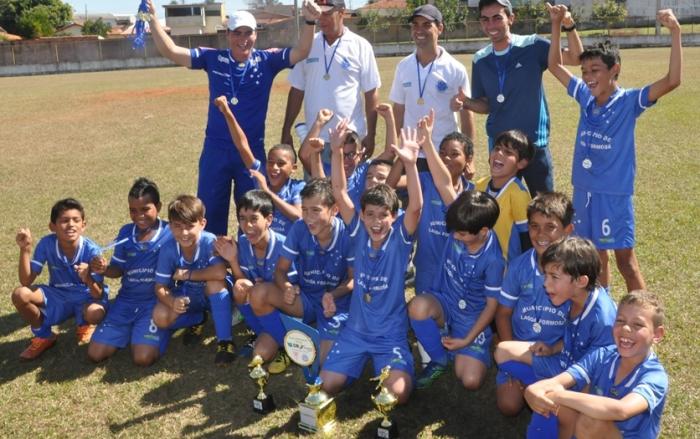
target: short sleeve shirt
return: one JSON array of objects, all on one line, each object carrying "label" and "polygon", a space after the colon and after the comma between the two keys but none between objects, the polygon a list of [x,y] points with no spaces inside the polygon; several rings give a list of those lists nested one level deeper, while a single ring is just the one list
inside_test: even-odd
[{"label": "short sleeve shirt", "polygon": [[[258,258],[255,254],[254,250],[249,240],[244,234],[239,237],[238,248],[238,260],[240,267],[247,279],[252,281],[261,280],[265,282],[274,282],[274,274],[285,240],[284,236],[270,229],[268,232],[268,242],[266,251],[263,258]],[[293,264],[287,275],[291,283],[298,282],[296,269]]]},{"label": "short sleeve shirt", "polygon": [[[214,244],[216,236],[206,231],[202,231],[194,253],[193,257],[189,259],[185,257],[180,246],[174,238],[165,243],[161,249],[158,259],[155,280],[158,284],[170,286],[173,284],[172,277],[177,269],[200,270],[216,264],[224,264],[223,259],[215,254]],[[184,286],[191,292],[204,292],[206,281],[184,281]]]}]

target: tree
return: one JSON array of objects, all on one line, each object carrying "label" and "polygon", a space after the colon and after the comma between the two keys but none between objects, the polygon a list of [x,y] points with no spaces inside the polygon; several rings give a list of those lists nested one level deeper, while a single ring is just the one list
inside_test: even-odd
[{"label": "tree", "polygon": [[372,42],[376,41],[375,40],[376,32],[384,30],[389,28],[389,24],[386,18],[381,16],[376,10],[371,10],[366,13],[362,14],[360,25],[364,25],[365,29],[371,32],[372,36]]},{"label": "tree", "polygon": [[605,2],[593,4],[592,15],[594,19],[605,23],[608,35],[610,35],[612,26],[624,20],[627,15],[627,11],[624,5],[614,0],[605,0]]},{"label": "tree", "polygon": [[466,7],[466,3],[459,0],[435,0],[433,5],[439,9],[443,17],[443,21],[446,32],[452,31],[456,28],[458,24],[463,24],[466,20],[468,13],[468,8]]},{"label": "tree", "polygon": [[83,35],[99,35],[105,38],[111,29],[111,25],[102,21],[101,17],[96,20],[86,20],[83,25],[82,32]]},{"label": "tree", "polygon": [[0,27],[3,27],[7,32],[19,35],[26,38],[33,38],[37,36],[41,36],[52,35],[55,30],[71,20],[73,10],[71,6],[62,2],[61,0],[0,0]]}]

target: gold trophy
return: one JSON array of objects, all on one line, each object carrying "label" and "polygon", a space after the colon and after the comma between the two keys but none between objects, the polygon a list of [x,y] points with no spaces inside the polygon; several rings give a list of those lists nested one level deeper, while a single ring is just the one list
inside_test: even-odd
[{"label": "gold trophy", "polygon": [[382,415],[383,419],[376,431],[376,438],[390,439],[398,437],[398,428],[396,422],[392,421],[389,416],[389,412],[394,408],[399,399],[383,385],[384,381],[390,376],[391,367],[388,365],[381,369],[380,375],[371,379],[371,381],[379,381],[375,389],[380,391],[378,394],[372,396],[372,401]]},{"label": "gold trophy", "polygon": [[262,366],[263,360],[260,355],[256,355],[249,364],[248,366],[251,370],[249,376],[255,382],[259,388],[259,392],[253,401],[253,408],[255,412],[262,414],[266,414],[274,410],[275,406],[272,395],[266,395],[264,390],[269,374]]},{"label": "gold trophy", "polygon": [[320,432],[326,434],[332,431],[335,425],[335,421],[336,407],[334,399],[329,397],[321,388],[323,381],[318,376],[313,384],[305,384],[309,388],[309,392],[304,401],[299,403],[300,421],[298,425],[300,429],[313,433]]}]

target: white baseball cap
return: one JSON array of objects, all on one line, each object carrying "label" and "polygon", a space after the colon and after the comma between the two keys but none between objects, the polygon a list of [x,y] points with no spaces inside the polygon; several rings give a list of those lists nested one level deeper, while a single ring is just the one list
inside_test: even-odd
[{"label": "white baseball cap", "polygon": [[255,31],[257,26],[255,18],[252,14],[246,11],[237,11],[230,16],[228,22],[227,26],[228,30],[234,30],[240,27],[248,27]]}]

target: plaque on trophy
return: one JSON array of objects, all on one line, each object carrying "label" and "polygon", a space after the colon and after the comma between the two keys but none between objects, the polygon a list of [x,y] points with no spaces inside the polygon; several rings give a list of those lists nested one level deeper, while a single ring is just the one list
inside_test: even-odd
[{"label": "plaque on trophy", "polygon": [[336,407],[334,399],[329,397],[321,388],[323,382],[318,376],[313,384],[307,384],[309,392],[304,401],[299,404],[300,421],[298,425],[300,429],[313,433],[321,432],[325,434],[331,432],[335,425],[335,421]]},{"label": "plaque on trophy", "polygon": [[398,398],[386,388],[383,384],[390,374],[391,369],[387,364],[381,371],[380,375],[370,379],[378,382],[375,390],[379,390],[378,394],[372,396],[372,401],[379,412],[382,414],[383,418],[376,432],[376,438],[391,439],[398,437],[398,428],[396,422],[389,417],[389,412],[394,408],[398,401]]},{"label": "plaque on trophy", "polygon": [[262,366],[264,361],[260,355],[256,355],[249,364],[248,366],[251,370],[249,376],[255,382],[259,389],[257,396],[253,399],[253,410],[258,413],[262,414],[266,414],[274,410],[275,406],[272,395],[267,395],[264,390],[269,374]]},{"label": "plaque on trophy", "polygon": [[302,367],[307,384],[313,384],[318,376],[320,368],[320,360],[318,354],[320,350],[320,336],[317,330],[299,320],[286,315],[282,314],[282,320],[287,332],[284,339],[284,349],[291,360],[296,364]]}]

